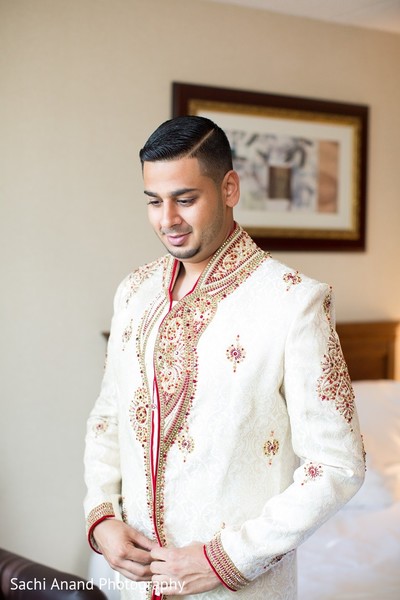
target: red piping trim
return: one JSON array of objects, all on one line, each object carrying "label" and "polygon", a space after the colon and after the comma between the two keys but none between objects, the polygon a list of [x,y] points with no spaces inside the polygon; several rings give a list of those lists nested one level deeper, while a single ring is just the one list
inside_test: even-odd
[{"label": "red piping trim", "polygon": [[92,537],[92,533],[94,529],[99,523],[103,521],[111,518],[115,518],[115,514],[111,514],[109,515],[105,515],[100,518],[94,523],[93,523],[88,531],[88,542],[93,551],[94,551],[98,554],[102,554],[99,550],[94,547],[91,541],[93,536]]}]

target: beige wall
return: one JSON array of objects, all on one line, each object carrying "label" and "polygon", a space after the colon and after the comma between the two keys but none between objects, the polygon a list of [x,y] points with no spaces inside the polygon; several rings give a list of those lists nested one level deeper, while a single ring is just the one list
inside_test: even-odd
[{"label": "beige wall", "polygon": [[400,318],[400,281],[398,265],[400,254],[400,134],[400,36],[361,30],[194,0],[0,0],[0,140],[1,316],[2,424],[0,497],[2,520],[0,545],[58,567],[84,573],[87,559],[81,504],[84,492],[81,461],[85,420],[99,388],[105,346],[100,333],[110,323],[112,295],[118,282],[131,268],[156,257],[162,250],[146,225],[137,152],[151,130],[170,115],[170,93],[172,80],[370,104],[371,109],[368,226],[368,249],[364,254],[273,253],[276,257],[305,272],[333,284],[337,298],[337,315],[339,320]]}]

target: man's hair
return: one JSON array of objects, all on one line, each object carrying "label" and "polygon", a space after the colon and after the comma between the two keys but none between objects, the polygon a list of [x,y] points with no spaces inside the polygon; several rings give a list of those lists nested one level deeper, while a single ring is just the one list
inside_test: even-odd
[{"label": "man's hair", "polygon": [[142,166],[144,162],[166,161],[184,158],[197,158],[203,174],[213,179],[215,183],[219,184],[227,172],[233,169],[232,160],[232,154],[229,142],[224,131],[211,120],[201,116],[181,116],[169,120],[161,124],[150,136],[139,154]]}]

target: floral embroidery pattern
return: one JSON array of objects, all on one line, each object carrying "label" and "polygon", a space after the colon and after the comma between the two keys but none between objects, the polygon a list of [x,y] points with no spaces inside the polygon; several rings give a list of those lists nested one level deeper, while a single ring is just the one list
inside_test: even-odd
[{"label": "floral embroidery pattern", "polygon": [[[159,383],[163,392],[170,397],[177,391],[182,376],[185,363],[185,351],[184,326],[183,319],[178,316],[174,319],[168,321],[164,334],[160,339],[158,347],[159,375],[160,375]],[[167,403],[167,412],[169,408]]]},{"label": "floral embroidery pattern", "polygon": [[274,437],[274,431],[271,431],[270,436],[270,437],[265,443],[263,448],[265,456],[269,458],[268,464],[272,466],[272,460],[274,456],[278,453],[280,445],[278,440]]},{"label": "floral embroidery pattern", "polygon": [[294,285],[296,285],[302,282],[302,279],[297,270],[294,272],[290,272],[285,274],[283,277],[284,282],[287,284],[286,291],[290,291],[288,290]]},{"label": "floral embroidery pattern", "polygon": [[134,400],[129,409],[129,413],[130,421],[135,431],[137,440],[144,446],[148,438],[147,429],[147,422],[149,415],[149,410],[150,406],[148,400],[145,389],[139,388],[134,395]]},{"label": "floral embroidery pattern", "polygon": [[331,323],[331,315],[332,295],[332,287],[329,292],[326,296],[324,300],[323,307],[324,312],[327,318],[329,323]]},{"label": "floral embroidery pattern", "polygon": [[186,462],[186,459],[189,453],[193,452],[194,448],[194,441],[191,435],[190,437],[188,426],[185,424],[181,431],[180,430],[177,436],[177,441],[179,449],[183,452],[184,456],[184,462]]},{"label": "floral embroidery pattern", "polygon": [[130,340],[133,332],[133,326],[132,328],[133,319],[131,319],[128,326],[125,328],[122,334],[122,341],[123,345],[122,350],[125,351],[126,346]]},{"label": "floral embroidery pattern", "polygon": [[[212,262],[211,268],[207,270],[207,284],[216,283],[227,277],[234,275],[238,268],[242,268],[248,260],[254,259],[256,255],[260,252],[258,248],[251,239],[243,235],[243,231],[238,229],[235,234],[224,243],[216,254]],[[269,253],[262,253],[264,259],[269,258]],[[229,244],[232,246],[226,251]],[[234,244],[231,243],[234,238]]]},{"label": "floral embroidery pattern", "polygon": [[301,485],[303,485],[311,481],[315,481],[317,478],[322,477],[323,473],[323,469],[321,465],[315,463],[309,462],[311,463],[307,463],[304,467],[305,478]]},{"label": "floral embroidery pattern", "polygon": [[317,390],[319,397],[322,401],[331,401],[335,403],[336,409],[345,419],[349,423],[351,422],[355,408],[354,402],[355,398],[350,379],[347,367],[336,332],[331,328],[328,344],[327,352],[321,361],[322,373],[317,382]]},{"label": "floral embroidery pattern", "polygon": [[237,365],[241,363],[245,359],[246,355],[246,351],[240,344],[240,339],[238,334],[236,340],[236,344],[232,344],[226,351],[226,355],[229,361],[233,362],[233,372],[235,373],[237,369]]},{"label": "floral embroidery pattern", "polygon": [[92,429],[95,435],[95,437],[97,437],[102,434],[103,434],[107,431],[108,427],[109,424],[107,419],[103,418],[102,417],[99,421],[94,424]]},{"label": "floral embroidery pattern", "polygon": [[157,260],[140,267],[128,276],[127,283],[127,291],[125,297],[125,301],[127,307],[132,297],[137,291],[141,284],[155,272],[159,267],[160,263],[162,259]]}]

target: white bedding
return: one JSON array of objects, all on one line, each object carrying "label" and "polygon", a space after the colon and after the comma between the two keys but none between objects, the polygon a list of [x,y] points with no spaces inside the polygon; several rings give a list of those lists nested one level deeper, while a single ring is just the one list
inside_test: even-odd
[{"label": "white bedding", "polygon": [[367,469],[365,483],[356,496],[298,549],[299,600],[400,600],[400,382],[379,381],[375,382],[358,382],[354,384],[357,406],[367,454]]}]

